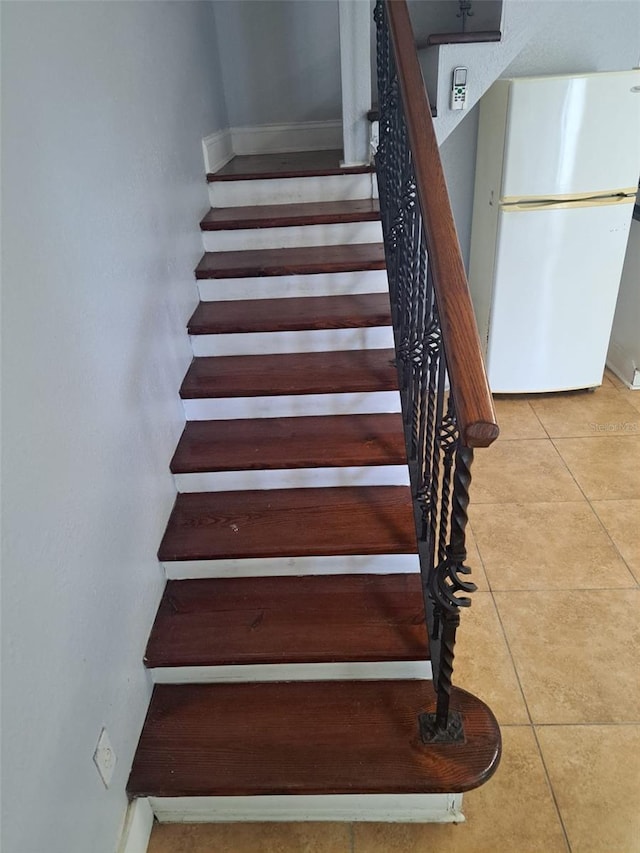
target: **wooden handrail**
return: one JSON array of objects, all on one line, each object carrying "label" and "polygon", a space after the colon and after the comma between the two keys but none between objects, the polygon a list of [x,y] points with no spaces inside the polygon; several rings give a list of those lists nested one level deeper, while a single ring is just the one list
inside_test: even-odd
[{"label": "wooden handrail", "polygon": [[427,248],[431,267],[451,389],[454,401],[458,425],[463,442],[470,447],[484,447],[490,445],[499,434],[493,403],[486,375],[478,332],[440,156],[428,98],[415,46],[415,41],[406,0],[385,0],[399,85],[416,179],[417,194],[424,224]]}]

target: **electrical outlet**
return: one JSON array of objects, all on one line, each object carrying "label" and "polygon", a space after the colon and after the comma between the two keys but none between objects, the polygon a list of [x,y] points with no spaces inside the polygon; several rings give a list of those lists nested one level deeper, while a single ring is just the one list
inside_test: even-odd
[{"label": "electrical outlet", "polygon": [[93,759],[102,780],[106,788],[108,788],[114,772],[116,761],[116,756],[110,741],[107,730],[103,728],[100,734],[96,748],[94,752]]}]

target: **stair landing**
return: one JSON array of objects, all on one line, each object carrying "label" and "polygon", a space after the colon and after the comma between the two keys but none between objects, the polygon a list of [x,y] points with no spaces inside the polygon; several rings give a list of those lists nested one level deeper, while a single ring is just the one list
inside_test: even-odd
[{"label": "stair landing", "polygon": [[236,156],[216,173],[207,173],[208,182],[246,180],[270,178],[309,177],[318,177],[345,174],[373,173],[374,167],[367,165],[341,168],[342,150],[317,151],[240,156]]}]

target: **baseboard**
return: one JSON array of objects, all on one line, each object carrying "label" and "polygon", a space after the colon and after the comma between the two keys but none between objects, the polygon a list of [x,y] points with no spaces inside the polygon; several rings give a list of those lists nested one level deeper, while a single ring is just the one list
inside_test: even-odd
[{"label": "baseboard", "polygon": [[159,822],[232,822],[281,821],[290,822],[321,821],[404,822],[439,823],[464,822],[461,794],[331,794],[327,795],[291,795],[208,797],[150,797],[150,803]]},{"label": "baseboard", "polygon": [[235,153],[232,146],[232,138],[230,130],[228,128],[211,134],[202,140],[204,160],[205,164],[205,173],[211,174],[216,172],[232,159]]},{"label": "baseboard", "polygon": [[146,853],[154,821],[154,814],[148,798],[140,798],[132,801],[127,811],[124,827],[118,848],[118,853]]},{"label": "baseboard", "polygon": [[640,388],[640,372],[630,354],[624,348],[612,341],[609,346],[607,357],[606,365],[628,388],[633,389]]},{"label": "baseboard", "polygon": [[245,155],[337,149],[342,149],[342,122],[337,120],[312,122],[262,125],[243,127],[234,127],[230,129],[234,154]]}]

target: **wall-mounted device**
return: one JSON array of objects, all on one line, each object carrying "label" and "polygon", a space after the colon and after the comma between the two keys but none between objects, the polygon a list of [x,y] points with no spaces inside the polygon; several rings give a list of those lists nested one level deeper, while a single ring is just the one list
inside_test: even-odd
[{"label": "wall-mounted device", "polygon": [[467,67],[457,67],[453,69],[450,103],[451,110],[461,110],[466,108],[467,80]]}]

